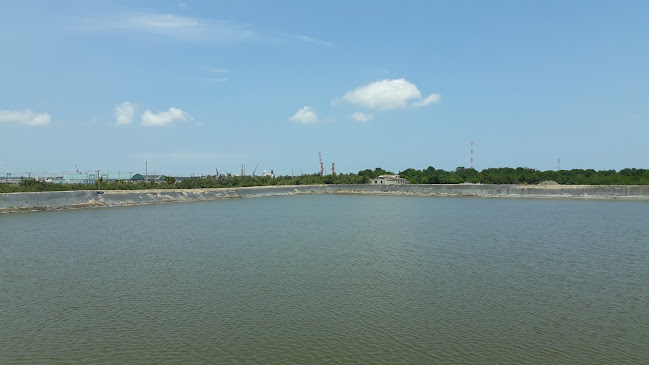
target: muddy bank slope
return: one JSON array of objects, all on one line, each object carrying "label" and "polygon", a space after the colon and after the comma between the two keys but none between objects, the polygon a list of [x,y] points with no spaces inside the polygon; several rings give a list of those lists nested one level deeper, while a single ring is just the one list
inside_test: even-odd
[{"label": "muddy bank slope", "polygon": [[470,184],[451,184],[419,185],[404,185],[381,186],[373,185],[327,185],[327,192],[333,191],[337,193],[362,194],[409,195],[428,196],[459,196],[492,197],[533,198],[558,198],[581,199],[602,199],[649,200],[649,185],[603,185],[599,186],[591,185],[514,185]]},{"label": "muddy bank slope", "polygon": [[445,185],[412,185],[379,186],[375,185],[312,185],[209,189],[179,189],[103,191],[99,190],[25,193],[8,193],[0,194],[0,212],[35,210],[52,210],[74,208],[123,206],[175,202],[181,202],[239,198],[277,196],[307,194],[346,194],[381,195],[447,196],[499,197],[520,198],[550,198],[638,200],[649,201],[649,186],[616,186],[536,185],[483,185],[479,184]]},{"label": "muddy bank slope", "polygon": [[92,207],[104,207],[138,205],[175,202],[205,201],[222,199],[256,197],[318,193],[322,193],[324,186],[271,186],[269,187],[229,188],[217,189],[170,189],[148,190],[105,190],[63,191],[23,193],[8,193],[0,194],[0,212],[34,210],[50,210]]}]

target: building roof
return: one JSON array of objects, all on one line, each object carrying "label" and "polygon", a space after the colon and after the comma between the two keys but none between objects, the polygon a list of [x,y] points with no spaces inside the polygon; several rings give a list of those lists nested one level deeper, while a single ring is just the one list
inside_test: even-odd
[{"label": "building roof", "polygon": [[[86,173],[80,173],[64,174],[62,178],[69,181],[86,180],[93,180],[97,179],[97,174],[93,172]],[[132,174],[128,172],[121,172],[117,173],[110,173],[104,174],[100,173],[99,176],[105,180],[128,180],[132,177],[141,176],[140,174]]]},{"label": "building roof", "polygon": [[104,179],[113,180],[129,180],[134,174],[127,172],[118,172],[120,173],[115,173],[101,174],[100,176],[104,178]]},{"label": "building roof", "polygon": [[75,173],[71,174],[64,174],[63,177],[64,180],[83,180],[96,179],[96,174],[94,173]]}]

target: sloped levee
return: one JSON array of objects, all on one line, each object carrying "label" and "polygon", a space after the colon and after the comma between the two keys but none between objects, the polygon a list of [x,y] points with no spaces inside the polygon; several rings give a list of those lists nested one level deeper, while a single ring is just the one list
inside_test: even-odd
[{"label": "sloped levee", "polygon": [[559,198],[582,199],[615,199],[638,200],[649,200],[649,186],[643,185],[610,185],[604,186],[582,185],[510,185],[464,184],[414,185],[328,185],[325,192],[343,194],[371,194],[394,195],[443,196],[505,197],[522,198]]},{"label": "sloped levee", "polygon": [[33,210],[45,210],[49,208],[56,208],[71,207],[79,205],[88,205],[92,202],[97,202],[101,191],[56,191],[54,192],[18,193],[6,193],[0,194],[0,211]]},{"label": "sloped levee", "polygon": [[0,194],[0,212],[68,209],[72,208],[121,206],[176,202],[183,202],[238,198],[244,198],[309,194],[403,195],[424,196],[454,196],[477,197],[523,198],[613,199],[649,201],[649,186],[569,186],[555,185],[551,186],[529,185],[413,185],[393,185],[381,186],[369,185],[319,185],[277,186],[215,189],[171,189],[124,191],[77,191],[22,193],[8,193]]},{"label": "sloped levee", "polygon": [[6,193],[0,194],[0,212],[21,211],[69,209],[89,207],[105,207],[153,204],[157,203],[203,201],[234,198],[265,197],[269,196],[323,193],[325,186],[273,186],[269,187],[230,188],[216,189],[178,189],[98,191],[94,190],[84,191],[67,191],[20,193]]}]

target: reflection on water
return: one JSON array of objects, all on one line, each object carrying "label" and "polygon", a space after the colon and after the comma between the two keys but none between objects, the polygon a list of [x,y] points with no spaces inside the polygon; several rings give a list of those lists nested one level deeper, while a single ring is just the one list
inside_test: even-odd
[{"label": "reflection on water", "polygon": [[209,363],[217,362],[276,363],[649,363],[649,203],[639,202],[342,196],[297,196],[181,204],[2,215],[0,219],[0,363]]}]

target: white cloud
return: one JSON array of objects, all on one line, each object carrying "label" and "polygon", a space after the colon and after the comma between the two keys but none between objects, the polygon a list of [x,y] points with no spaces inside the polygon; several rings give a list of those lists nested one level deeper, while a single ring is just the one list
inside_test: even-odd
[{"label": "white cloud", "polygon": [[161,152],[147,151],[149,152],[133,153],[128,155],[131,159],[139,161],[143,160],[156,161],[175,160],[173,161],[190,162],[217,161],[234,161],[241,162],[243,155],[236,153],[219,153],[195,151],[175,151]]},{"label": "white cloud", "polygon": [[230,69],[222,68],[211,68],[206,71],[210,73],[211,74],[215,74],[221,76],[219,77],[210,77],[205,79],[205,80],[213,82],[222,83],[228,82],[229,78],[224,76],[227,74],[231,71]]},{"label": "white cloud", "polygon": [[438,94],[433,93],[425,99],[415,102],[411,105],[414,107],[421,107],[429,105],[434,103],[435,104],[439,103],[440,97],[440,95]]},{"label": "white cloud", "polygon": [[298,111],[294,116],[290,118],[290,120],[300,122],[298,123],[307,124],[313,124],[317,122],[318,118],[316,114],[312,109],[311,107],[307,106],[306,106],[299,110]]},{"label": "white cloud", "polygon": [[353,119],[360,122],[367,122],[373,120],[374,118],[373,114],[368,114],[360,112],[356,112],[352,114],[352,119]]},{"label": "white cloud", "polygon": [[125,125],[132,124],[136,113],[136,104],[131,102],[124,102],[118,105],[117,105],[115,109],[114,116],[116,119],[116,125]]},{"label": "white cloud", "polygon": [[431,95],[426,100],[421,100],[421,93],[416,85],[402,78],[403,79],[387,79],[376,81],[347,92],[342,99],[347,102],[359,105],[376,110],[387,110],[407,107],[410,101],[414,101],[413,106],[422,106],[430,104],[435,100],[434,95],[439,99],[439,95],[435,94]]},{"label": "white cloud", "polygon": [[0,124],[5,123],[12,123],[30,126],[42,126],[50,124],[51,118],[48,113],[36,113],[29,110],[20,111],[0,110]]},{"label": "white cloud", "polygon": [[175,107],[171,107],[168,111],[163,111],[156,114],[147,109],[141,116],[143,126],[163,126],[168,125],[172,123],[177,120],[187,120],[187,113]]},{"label": "white cloud", "polygon": [[168,14],[142,13],[136,13],[97,19],[87,19],[82,25],[82,29],[93,31],[139,31],[188,40],[213,40],[227,42],[240,41],[254,37],[255,33],[249,25],[238,25],[225,21],[217,21],[207,20],[191,17]]}]

